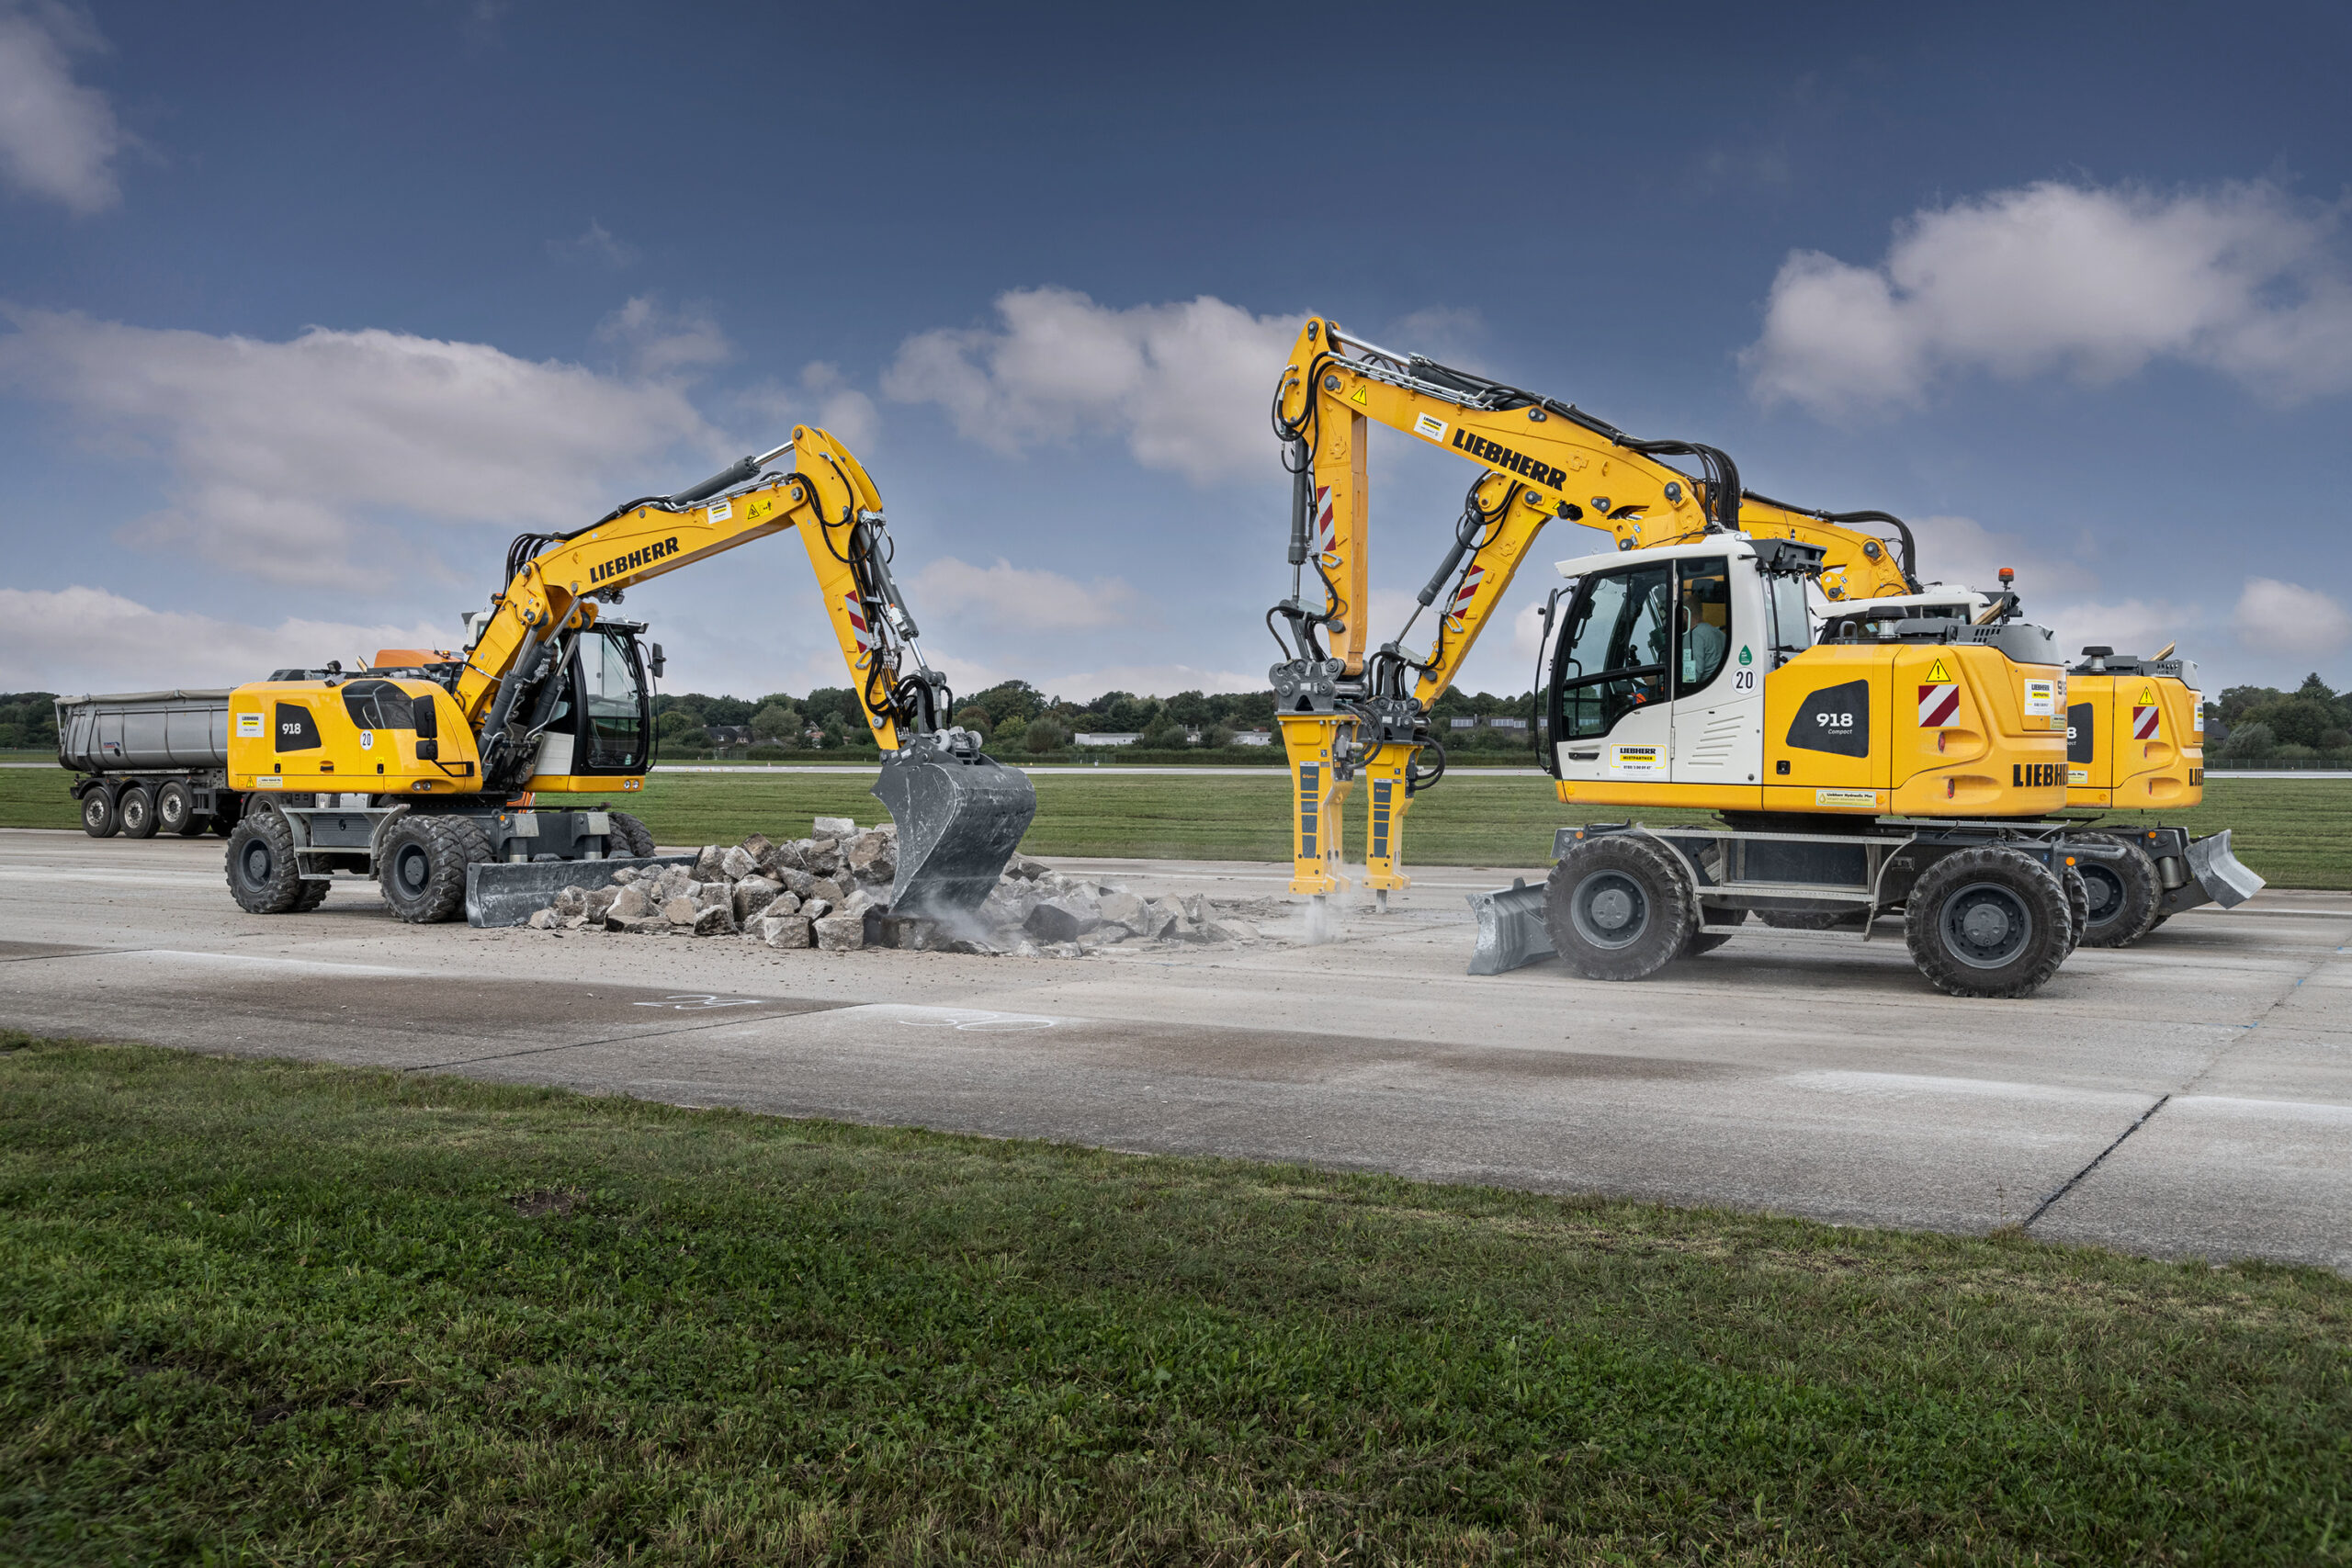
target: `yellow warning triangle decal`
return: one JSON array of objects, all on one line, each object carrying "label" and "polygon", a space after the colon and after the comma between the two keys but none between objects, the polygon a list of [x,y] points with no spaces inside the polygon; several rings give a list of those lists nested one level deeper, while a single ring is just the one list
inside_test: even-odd
[{"label": "yellow warning triangle decal", "polygon": [[2154,705],[2155,700],[2152,686],[2144,686],[2138,701],[2141,705]]},{"label": "yellow warning triangle decal", "polygon": [[1952,679],[1942,660],[1939,658],[1933,663],[1927,678],[1929,682],[1938,683],[1951,683]]},{"label": "yellow warning triangle decal", "polygon": [[1350,400],[1360,405],[1368,405],[1367,389],[1360,386],[1352,394]]}]

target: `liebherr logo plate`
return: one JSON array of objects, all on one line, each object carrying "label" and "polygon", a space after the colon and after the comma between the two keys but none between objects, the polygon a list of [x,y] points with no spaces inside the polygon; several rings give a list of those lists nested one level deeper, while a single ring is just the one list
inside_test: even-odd
[{"label": "liebherr logo plate", "polygon": [[1557,490],[1565,485],[1566,471],[1544,464],[1501,445],[1457,428],[1450,445],[1489,465],[1519,474],[1535,483]]},{"label": "liebherr logo plate", "polygon": [[590,581],[600,582],[679,552],[679,544],[674,536],[600,564],[592,569]]}]

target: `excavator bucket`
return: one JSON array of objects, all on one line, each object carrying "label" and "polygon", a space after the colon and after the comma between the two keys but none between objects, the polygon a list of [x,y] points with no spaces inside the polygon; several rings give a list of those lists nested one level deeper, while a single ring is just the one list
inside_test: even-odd
[{"label": "excavator bucket", "polygon": [[2231,830],[2226,829],[2215,834],[2190,841],[2188,852],[2188,866],[2197,883],[2211,900],[2226,909],[2244,902],[2266,886],[2265,880],[2236,859],[2231,850]]},{"label": "excavator bucket", "polygon": [[975,913],[997,885],[1035,813],[1035,791],[1028,776],[983,754],[967,730],[910,738],[897,753],[885,755],[880,775],[872,791],[889,811],[898,827],[897,868],[890,905],[891,913],[941,920]]},{"label": "excavator bucket", "polygon": [[1556,953],[1544,919],[1544,888],[1529,886],[1524,878],[1515,878],[1511,888],[1467,895],[1467,901],[1477,918],[1478,929],[1474,953],[1466,973],[1474,976],[1504,973]]}]

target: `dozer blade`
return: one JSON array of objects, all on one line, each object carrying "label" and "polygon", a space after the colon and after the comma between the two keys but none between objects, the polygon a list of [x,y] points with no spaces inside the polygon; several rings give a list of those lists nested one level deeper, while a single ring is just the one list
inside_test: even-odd
[{"label": "dozer blade", "polygon": [[2231,830],[2226,829],[2211,836],[2191,840],[2188,850],[2188,867],[2196,882],[2212,900],[2226,909],[2244,902],[2265,886],[2266,881],[2237,860],[2230,850]]},{"label": "dozer blade", "polygon": [[1473,976],[1497,975],[1555,954],[1544,919],[1544,888],[1529,886],[1523,878],[1516,878],[1511,888],[1467,895],[1467,902],[1476,913],[1478,924],[1476,944],[1466,974]]},{"label": "dozer blade", "polygon": [[593,890],[609,886],[614,873],[623,867],[650,867],[695,863],[695,855],[673,855],[639,858],[521,863],[479,862],[468,865],[465,909],[468,925],[479,928],[517,926],[545,906],[565,886],[578,886]]},{"label": "dozer blade", "polygon": [[1035,813],[1035,788],[1026,775],[982,754],[968,731],[911,737],[897,753],[886,755],[872,794],[885,805],[898,826],[897,865],[889,912],[936,919],[976,913],[998,883]]}]

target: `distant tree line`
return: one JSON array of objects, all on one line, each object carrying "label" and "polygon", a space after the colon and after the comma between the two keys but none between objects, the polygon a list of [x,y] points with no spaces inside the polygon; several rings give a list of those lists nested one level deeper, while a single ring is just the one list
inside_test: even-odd
[{"label": "distant tree line", "polygon": [[53,694],[40,692],[0,694],[0,750],[40,749],[53,750],[58,741]]},{"label": "distant tree line", "polygon": [[2316,759],[2341,759],[2352,751],[2352,693],[2337,694],[2314,671],[2292,693],[2267,687],[2240,686],[2224,689],[2218,700],[2205,704],[2208,759],[2223,761],[2283,761]]}]

